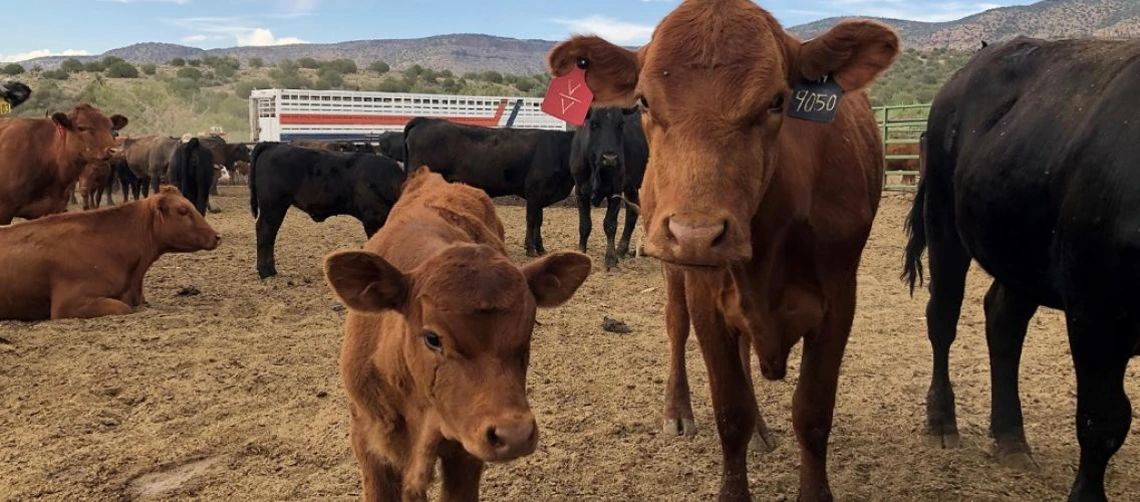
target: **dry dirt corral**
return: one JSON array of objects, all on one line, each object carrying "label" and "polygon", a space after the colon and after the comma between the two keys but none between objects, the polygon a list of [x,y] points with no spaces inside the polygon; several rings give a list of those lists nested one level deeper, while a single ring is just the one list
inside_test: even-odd
[{"label": "dry dirt corral", "polygon": [[[360,493],[359,475],[347,442],[345,397],[336,370],[343,318],[323,280],[318,264],[327,252],[363,243],[362,226],[347,217],[316,225],[300,212],[291,212],[278,240],[278,277],[262,282],[256,278],[253,225],[243,187],[225,187],[219,201],[225,212],[208,217],[225,239],[215,252],[163,257],[150,272],[146,285],[150,306],[126,317],[33,324],[0,322],[0,500],[356,500]],[[1074,430],[1074,378],[1060,315],[1044,310],[1033,320],[1023,360],[1022,383],[1027,433],[1041,467],[1036,473],[998,467],[988,456],[989,378],[980,301],[988,282],[975,268],[952,361],[963,445],[957,450],[930,450],[923,441],[924,401],[931,369],[924,325],[925,291],[911,299],[898,279],[907,198],[886,197],[860,271],[858,312],[841,379],[829,461],[832,487],[840,500],[1062,500],[1068,491],[1079,455]],[[531,401],[543,433],[537,453],[513,464],[491,466],[484,477],[484,500],[709,500],[715,497],[720,475],[720,451],[714,430],[705,369],[694,339],[687,349],[699,435],[688,440],[659,433],[667,352],[663,313],[664,288],[657,263],[647,258],[624,261],[619,271],[603,273],[600,210],[590,253],[598,268],[569,305],[539,313],[530,373]],[[798,350],[785,382],[756,381],[762,408],[780,443],[775,452],[750,456],[751,489],[757,501],[796,496],[798,452],[790,424],[790,402],[798,367]],[[1113,500],[1140,500],[1140,442],[1136,420],[1130,438],[1109,468],[1108,493]],[[577,240],[576,209],[548,208],[544,230],[548,250],[573,249]],[[519,206],[500,206],[514,260],[521,262],[524,212]],[[602,331],[603,316],[619,318],[635,330],[627,335]],[[1132,398],[1140,398],[1140,368],[1133,364],[1127,383]]]}]

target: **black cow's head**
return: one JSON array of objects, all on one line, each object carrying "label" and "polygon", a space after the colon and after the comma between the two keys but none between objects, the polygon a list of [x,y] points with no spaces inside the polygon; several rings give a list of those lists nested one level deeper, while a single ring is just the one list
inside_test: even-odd
[{"label": "black cow's head", "polygon": [[637,127],[628,120],[638,112],[637,107],[625,108],[593,108],[588,113],[583,127],[587,128],[586,159],[590,169],[590,182],[592,197],[591,203],[596,207],[612,196],[621,193],[624,184],[625,170],[624,141],[625,127]]},{"label": "black cow's head", "polygon": [[28,86],[20,82],[12,81],[4,81],[0,83],[0,98],[8,102],[11,108],[14,108],[25,102],[30,96],[32,92]]}]

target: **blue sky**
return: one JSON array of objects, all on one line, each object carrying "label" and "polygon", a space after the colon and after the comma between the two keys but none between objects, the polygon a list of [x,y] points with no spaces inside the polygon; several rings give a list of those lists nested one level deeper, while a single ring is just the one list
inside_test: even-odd
[{"label": "blue sky", "polygon": [[[167,42],[206,48],[309,42],[321,43],[380,38],[410,38],[459,32],[557,40],[573,32],[596,33],[622,44],[639,45],[649,38],[653,26],[677,4],[677,0],[203,0],[29,0],[7,14],[0,61],[17,61],[39,56],[94,54],[139,42]],[[948,21],[998,6],[1035,3],[1031,0],[760,0],[760,4],[777,16],[786,27],[831,16],[868,15],[927,21]]]}]

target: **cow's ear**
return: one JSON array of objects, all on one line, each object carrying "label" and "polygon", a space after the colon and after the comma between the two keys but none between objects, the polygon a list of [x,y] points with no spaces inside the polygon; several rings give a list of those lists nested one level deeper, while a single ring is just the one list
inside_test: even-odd
[{"label": "cow's ear", "polygon": [[112,125],[114,130],[120,130],[127,126],[128,120],[125,116],[118,114],[114,114],[111,118]]},{"label": "cow's ear", "polygon": [[640,66],[638,54],[610,43],[597,36],[584,36],[578,35],[558,44],[548,54],[547,61],[550,72],[556,77],[563,76],[569,73],[577,66],[585,69],[587,85],[594,94],[594,104],[601,106],[629,106],[633,104]]},{"label": "cow's ear", "polygon": [[408,303],[410,288],[410,281],[406,276],[380,256],[370,252],[361,250],[333,252],[324,260],[324,274],[335,295],[351,310],[368,313],[378,313],[387,310],[402,310]]},{"label": "cow's ear", "polygon": [[574,252],[560,252],[549,255],[526,264],[521,268],[539,307],[552,307],[557,306],[569,300],[590,274],[592,265],[590,258],[582,253]]},{"label": "cow's ear", "polygon": [[846,21],[838,24],[826,33],[799,46],[795,58],[798,76],[815,81],[829,74],[847,92],[858,91],[868,86],[893,63],[899,53],[900,41],[895,31],[883,24],[871,21]]},{"label": "cow's ear", "polygon": [[69,130],[73,129],[73,124],[69,117],[65,114],[61,112],[55,112],[50,117],[53,122],[59,126]]}]

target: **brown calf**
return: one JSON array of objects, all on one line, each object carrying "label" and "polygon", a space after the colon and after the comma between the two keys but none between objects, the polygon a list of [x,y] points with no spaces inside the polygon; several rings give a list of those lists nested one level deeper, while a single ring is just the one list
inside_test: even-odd
[{"label": "brown calf", "polygon": [[360,250],[331,253],[323,270],[333,291],[349,308],[341,357],[341,375],[350,399],[351,442],[362,472],[365,500],[425,500],[437,459],[442,462],[443,500],[476,500],[484,462],[505,461],[532,453],[537,445],[538,429],[526,397],[526,375],[536,307],[554,307],[568,300],[589,275],[592,264],[587,256],[574,252],[555,253],[518,267],[508,260],[503,242],[504,231],[489,197],[483,191],[461,184],[451,184],[424,166],[410,176],[385,225]]},{"label": "brown calf", "polygon": [[110,184],[112,173],[110,162],[104,161],[88,163],[80,177],[78,182],[78,186],[83,198],[83,209],[88,210],[100,207],[104,192],[110,189]]},{"label": "brown calf", "polygon": [[67,114],[56,112],[49,118],[18,118],[0,119],[0,225],[7,225],[16,217],[31,219],[65,211],[71,196],[70,192],[87,163],[109,160],[117,147],[110,130],[124,128],[129,121],[119,114],[108,118],[96,108],[87,104],[80,104]]},{"label": "brown calf", "polygon": [[[832,499],[826,471],[826,457],[840,365],[854,316],[857,268],[881,197],[883,169],[881,139],[864,89],[893,62],[900,46],[896,33],[881,24],[865,21],[843,22],[816,38],[804,43],[784,31],[773,16],[749,0],[686,0],[659,23],[649,43],[635,53],[593,36],[575,36],[553,48],[547,61],[556,77],[582,67],[599,106],[638,104],[651,153],[641,193],[646,252],[664,262],[667,285],[666,321],[672,355],[666,392],[665,430],[674,433],[692,433],[693,418],[684,368],[684,345],[693,324],[707,368],[724,460],[720,500],[749,500],[745,452],[754,432],[763,430],[751,380],[749,346],[758,352],[762,374],[769,379],[784,378],[789,350],[803,338],[804,346],[800,377],[793,400],[792,422],[801,450],[799,497],[808,501]],[[835,116],[830,122],[816,122],[787,116],[807,82],[823,82],[825,77],[846,92],[835,103]]]},{"label": "brown calf", "polygon": [[142,289],[144,277],[150,266],[163,254],[214,250],[220,242],[220,237],[177,190],[169,186],[146,199],[99,210],[61,214],[0,228],[0,285],[0,319],[31,321],[68,318],[88,318],[132,313],[132,308],[145,302]]}]

